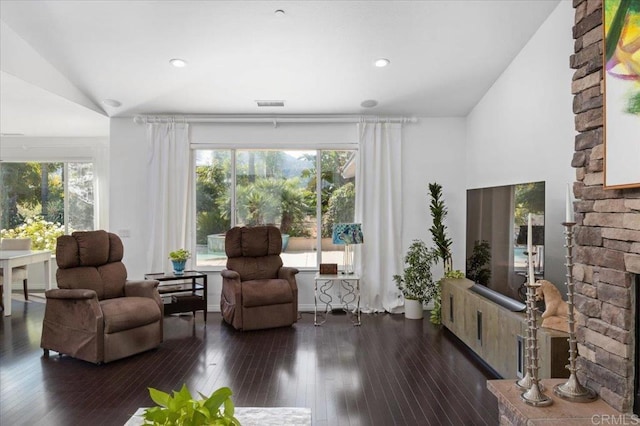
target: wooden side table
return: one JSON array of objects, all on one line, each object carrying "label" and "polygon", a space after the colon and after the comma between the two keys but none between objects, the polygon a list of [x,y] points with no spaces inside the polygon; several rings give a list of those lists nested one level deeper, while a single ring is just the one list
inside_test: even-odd
[{"label": "wooden side table", "polygon": [[169,314],[185,312],[192,312],[195,318],[195,312],[202,309],[205,323],[206,325],[207,307],[207,274],[197,271],[190,270],[181,275],[168,274],[162,273],[151,273],[143,275],[145,279],[156,280],[161,281],[158,287],[159,295],[171,298],[170,302],[164,304],[164,310],[165,314]]},{"label": "wooden side table", "polygon": [[[327,292],[333,287],[335,282],[339,283],[340,294],[338,303],[346,313],[351,315],[351,320],[354,326],[361,326],[360,297],[360,276],[356,274],[318,274],[315,275],[314,294],[314,325],[318,326],[326,322],[326,314],[332,310],[333,296]],[[325,305],[324,311],[318,312],[318,301]],[[320,321],[317,320],[320,316]]]}]

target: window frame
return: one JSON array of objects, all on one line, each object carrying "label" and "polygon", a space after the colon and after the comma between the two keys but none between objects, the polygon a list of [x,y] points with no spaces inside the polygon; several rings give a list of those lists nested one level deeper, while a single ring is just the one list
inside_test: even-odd
[{"label": "window frame", "polygon": [[97,182],[98,178],[96,170],[97,166],[95,160],[69,160],[67,161],[63,161],[63,176],[66,178],[63,180],[64,200],[64,221],[65,235],[69,235],[70,206],[69,187],[69,180],[70,178],[69,163],[91,163],[93,179],[92,177],[93,207],[93,230],[99,230],[99,216],[98,193],[98,186]]},{"label": "window frame", "polygon": [[2,160],[2,164],[9,164],[18,163],[22,164],[31,163],[45,164],[58,163],[62,163],[63,202],[64,234],[69,235],[70,206],[69,199],[69,175],[70,177],[69,166],[70,163],[90,163],[92,167],[93,178],[92,181],[94,200],[93,209],[93,230],[98,229],[99,220],[98,199],[98,187],[97,183],[98,177],[96,171],[97,166],[96,161],[92,158],[83,158],[63,159],[59,158],[47,159],[36,158],[38,159],[12,159]]},{"label": "window frame", "polygon": [[[360,159],[360,152],[357,144],[353,143],[337,144],[324,144],[302,145],[304,144],[267,146],[259,144],[197,144],[191,144],[191,170],[193,183],[197,179],[195,156],[195,151],[218,150],[231,150],[230,188],[231,202],[231,227],[236,226],[236,155],[237,151],[248,150],[301,151],[315,151],[316,155],[316,222],[318,229],[322,229],[322,202],[321,197],[322,181],[320,177],[321,171],[321,151],[353,151],[358,163]],[[316,254],[316,267],[295,267],[302,272],[317,272],[322,261],[322,236],[319,231],[316,236],[315,248]],[[193,268],[207,272],[219,272],[227,267],[221,266],[197,265],[197,256],[194,256]],[[192,239],[191,253],[197,253],[197,226],[194,219],[191,231]],[[192,187],[192,212],[196,215],[196,186],[195,183]]]}]

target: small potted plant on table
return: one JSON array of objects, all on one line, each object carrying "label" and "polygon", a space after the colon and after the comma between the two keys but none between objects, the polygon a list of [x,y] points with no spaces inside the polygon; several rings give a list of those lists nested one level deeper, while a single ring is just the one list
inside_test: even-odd
[{"label": "small potted plant on table", "polygon": [[172,262],[173,265],[174,275],[183,275],[185,267],[186,261],[188,259],[191,257],[191,252],[183,248],[176,250],[169,253],[169,258]]}]

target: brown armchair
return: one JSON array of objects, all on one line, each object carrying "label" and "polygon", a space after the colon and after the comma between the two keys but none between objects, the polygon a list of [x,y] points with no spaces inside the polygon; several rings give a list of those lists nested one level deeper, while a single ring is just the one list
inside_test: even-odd
[{"label": "brown armchair", "polygon": [[128,281],[125,267],[121,261],[123,257],[123,244],[117,235],[103,231],[74,232],[71,236],[62,236],[57,239],[56,257],[58,268],[56,275],[58,288],[46,291],[46,303],[41,342],[46,357],[51,350],[94,363],[105,363],[157,347],[163,340],[163,305],[157,289],[159,282],[154,280]]},{"label": "brown armchair", "polygon": [[280,255],[282,248],[282,238],[278,228],[271,226],[261,226],[259,227],[235,227],[228,231],[225,238],[225,249],[227,257],[227,268],[221,272],[223,278],[221,300],[221,310],[224,320],[236,329],[249,330],[289,326],[296,322],[298,317],[298,291],[295,276],[299,271],[295,268],[284,267]]}]

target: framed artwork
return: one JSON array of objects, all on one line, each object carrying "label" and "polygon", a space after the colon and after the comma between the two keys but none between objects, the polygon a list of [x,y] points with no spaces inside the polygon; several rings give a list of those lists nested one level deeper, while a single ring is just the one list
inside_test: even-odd
[{"label": "framed artwork", "polygon": [[640,187],[640,0],[603,0],[604,55],[604,161],[604,188],[617,188]]}]

